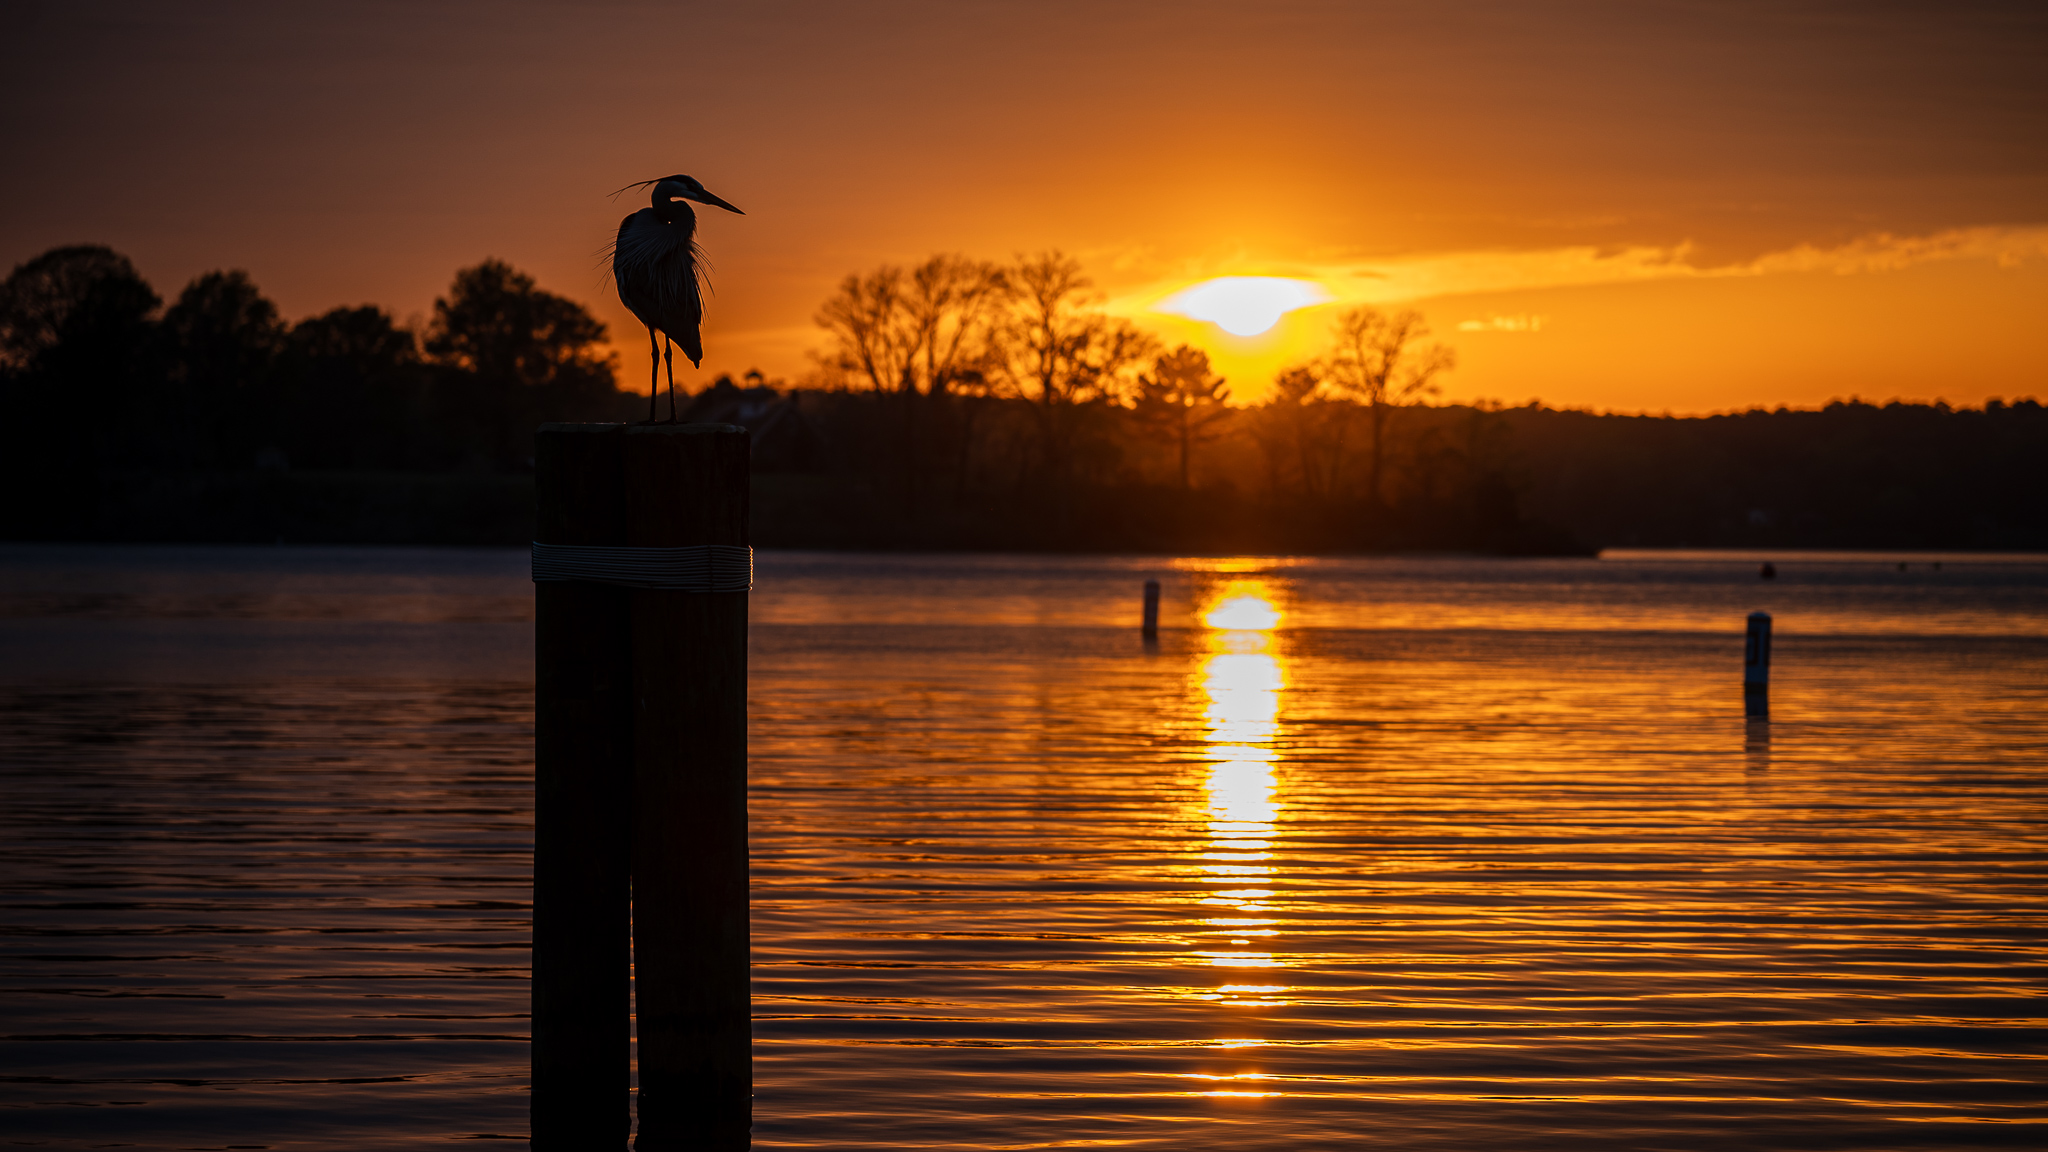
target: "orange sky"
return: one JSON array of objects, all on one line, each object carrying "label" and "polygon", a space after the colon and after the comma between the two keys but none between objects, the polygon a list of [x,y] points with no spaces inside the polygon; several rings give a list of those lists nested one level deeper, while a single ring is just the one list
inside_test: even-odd
[{"label": "orange sky", "polygon": [[246,267],[291,317],[363,301],[422,316],[458,266],[498,255],[595,308],[613,326],[628,383],[646,370],[639,328],[614,299],[597,253],[632,202],[604,195],[628,181],[684,170],[749,212],[703,214],[716,283],[699,383],[724,370],[803,374],[816,305],[845,272],[948,250],[992,258],[1057,246],[1085,259],[1118,309],[1172,339],[1197,339],[1250,399],[1280,362],[1313,352],[1331,305],[1292,313],[1272,335],[1249,342],[1149,308],[1174,289],[1216,275],[1287,275],[1315,279],[1339,300],[1416,306],[1462,358],[1445,395],[1641,411],[1692,412],[1848,396],[1950,399],[1951,403],[2048,392],[2048,15],[2036,4],[1809,3],[1093,3],[656,4],[47,4],[21,9],[0,46],[8,163],[0,167],[0,260],[13,265],[54,244],[97,240],[127,252],[165,295],[211,267]]}]

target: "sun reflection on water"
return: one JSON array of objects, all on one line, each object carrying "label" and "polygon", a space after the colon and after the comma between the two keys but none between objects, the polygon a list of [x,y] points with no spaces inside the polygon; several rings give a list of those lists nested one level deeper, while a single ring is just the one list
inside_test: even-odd
[{"label": "sun reflection on water", "polygon": [[1258,579],[1231,580],[1212,599],[1210,605],[1203,614],[1203,621],[1210,629],[1227,632],[1268,632],[1277,627],[1282,617],[1265,582]]},{"label": "sun reflection on water", "polygon": [[[1217,589],[1202,617],[1210,630],[1199,682],[1205,698],[1205,756],[1210,762],[1205,780],[1207,841],[1200,856],[1205,880],[1228,885],[1201,902],[1237,913],[1202,919],[1200,934],[1226,946],[1197,951],[1191,959],[1217,968],[1284,968],[1278,953],[1246,950],[1256,940],[1276,936],[1278,920],[1269,914],[1272,889],[1242,886],[1271,876],[1276,821],[1283,807],[1276,773],[1279,706],[1287,678],[1272,635],[1283,616],[1272,589],[1261,579],[1237,579]],[[1286,988],[1276,985],[1224,985],[1202,998],[1250,1006],[1277,1006]]]}]

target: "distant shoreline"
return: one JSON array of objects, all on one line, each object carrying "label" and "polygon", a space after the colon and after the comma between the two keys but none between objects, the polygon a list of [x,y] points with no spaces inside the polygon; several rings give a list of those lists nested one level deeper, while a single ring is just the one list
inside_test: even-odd
[{"label": "distant shoreline", "polygon": [[[1408,550],[1295,552],[976,548],[843,547],[759,545],[755,551],[770,555],[797,555],[903,557],[916,555],[1038,558],[1064,556],[1142,560],[1172,559],[1193,561],[1252,560],[1280,563],[1301,560],[1379,559],[1404,561],[1535,560],[1586,559],[1607,563],[1810,564],[1985,566],[2048,566],[2048,551],[1952,551],[1897,549],[1613,548],[1578,554],[1505,556],[1473,551],[1416,549]],[[279,550],[498,552],[524,556],[529,541],[473,543],[298,540],[127,540],[93,539],[49,540],[0,538],[0,567],[29,553],[47,550],[140,549],[267,552]]]}]

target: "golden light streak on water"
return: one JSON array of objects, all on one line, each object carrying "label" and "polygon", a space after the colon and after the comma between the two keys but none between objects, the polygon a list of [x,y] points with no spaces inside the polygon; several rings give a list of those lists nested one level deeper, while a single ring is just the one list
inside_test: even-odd
[{"label": "golden light streak on water", "polygon": [[[1203,870],[1207,879],[1226,883],[1272,874],[1277,821],[1284,807],[1277,773],[1280,706],[1287,677],[1272,633],[1283,617],[1273,586],[1261,578],[1230,579],[1214,590],[1201,617],[1209,630],[1200,674],[1206,759]],[[1201,919],[1193,937],[1212,941],[1220,935],[1229,948],[1196,950],[1189,959],[1221,969],[1282,969],[1287,962],[1279,951],[1249,951],[1255,939],[1270,950],[1280,921],[1269,914],[1272,890],[1239,888],[1202,902],[1227,904],[1241,915]],[[1199,997],[1246,1009],[1285,1007],[1286,985],[1224,985]],[[1257,1097],[1268,1093],[1214,1090],[1201,1095]],[[1262,1074],[1253,1069],[1218,1078],[1253,1078]]]}]

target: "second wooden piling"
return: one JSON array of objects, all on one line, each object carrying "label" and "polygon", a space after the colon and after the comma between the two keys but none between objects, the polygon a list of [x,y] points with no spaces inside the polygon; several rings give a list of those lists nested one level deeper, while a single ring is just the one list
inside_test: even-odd
[{"label": "second wooden piling", "polygon": [[1143,596],[1142,637],[1147,640],[1156,640],[1158,633],[1158,626],[1161,586],[1158,580],[1147,580],[1144,585]]},{"label": "second wooden piling", "polygon": [[[634,589],[630,595],[634,638],[633,929],[639,1056],[639,1151],[648,1152],[748,1148],[751,1107],[747,807],[747,592]],[[737,425],[635,425],[625,434],[624,475],[628,544],[648,549],[748,543],[748,437]]]}]

